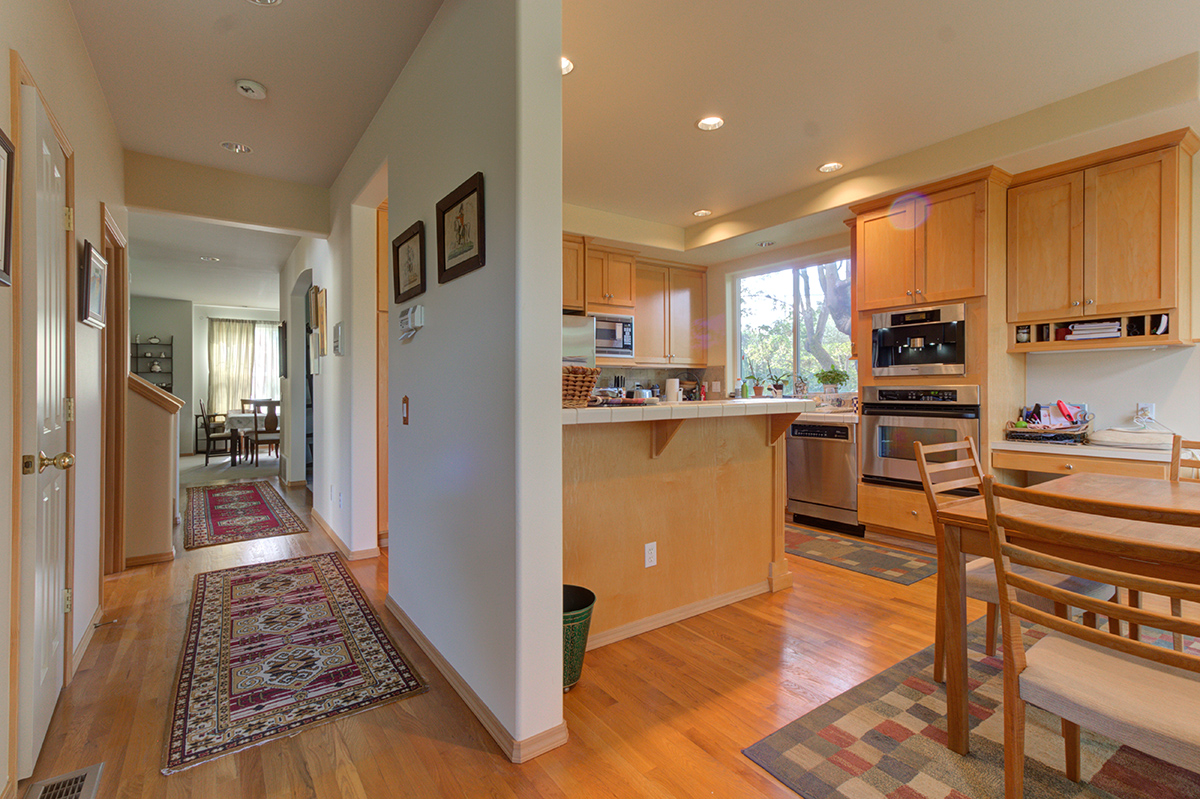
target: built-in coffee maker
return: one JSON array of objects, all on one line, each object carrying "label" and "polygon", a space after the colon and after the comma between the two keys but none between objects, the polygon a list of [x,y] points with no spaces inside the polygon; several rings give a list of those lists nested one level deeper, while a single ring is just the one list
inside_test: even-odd
[{"label": "built-in coffee maker", "polygon": [[965,337],[964,304],[950,305],[889,311],[872,315],[872,372],[874,376],[904,377],[916,375],[961,375],[965,373]]}]

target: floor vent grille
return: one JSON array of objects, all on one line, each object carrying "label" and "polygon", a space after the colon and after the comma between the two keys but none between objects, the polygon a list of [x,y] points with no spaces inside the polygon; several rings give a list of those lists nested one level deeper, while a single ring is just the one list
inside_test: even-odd
[{"label": "floor vent grille", "polygon": [[103,763],[99,763],[87,768],[55,777],[32,784],[25,795],[25,799],[96,799],[100,774]]}]

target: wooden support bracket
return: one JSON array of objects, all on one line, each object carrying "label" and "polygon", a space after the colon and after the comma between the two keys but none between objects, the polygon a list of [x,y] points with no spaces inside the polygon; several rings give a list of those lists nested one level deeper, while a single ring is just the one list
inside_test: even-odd
[{"label": "wooden support bracket", "polygon": [[673,438],[683,423],[684,419],[664,419],[652,421],[652,458],[658,458]]},{"label": "wooden support bracket", "polygon": [[767,446],[773,446],[786,433],[790,426],[800,415],[799,413],[786,413],[782,414],[772,414],[768,415],[767,439]]}]

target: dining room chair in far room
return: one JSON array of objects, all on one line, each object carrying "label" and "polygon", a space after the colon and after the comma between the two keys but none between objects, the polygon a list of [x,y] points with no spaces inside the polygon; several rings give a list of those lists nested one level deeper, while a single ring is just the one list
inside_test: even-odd
[{"label": "dining room chair in far room", "polygon": [[[1093,532],[1100,516],[1136,522],[1197,526],[1195,514],[1140,507],[1111,500],[1085,500],[998,484],[987,476],[984,491],[999,591],[1004,649],[1003,683],[1005,796],[1009,799],[1023,797],[1025,716],[1027,702],[1059,716],[1066,745],[1066,777],[1080,781],[1080,728],[1085,728],[1170,763],[1193,769],[1200,757],[1200,656],[1138,641],[1041,610],[1020,598],[1022,593],[1129,622],[1173,632],[1200,635],[1200,622],[1106,600],[1071,593],[1014,571],[1018,565],[1081,579],[1102,581],[1127,590],[1194,601],[1200,600],[1200,550]],[[1047,627],[1050,631],[1033,645],[1024,645],[1022,620]],[[1050,520],[1030,518],[1031,506],[1071,511]]]},{"label": "dining room chair in far room", "polygon": [[[209,465],[209,460],[213,454],[229,454],[233,432],[225,429],[223,421],[218,422],[217,418],[224,420],[224,414],[210,414],[206,412],[204,402],[200,399],[199,404],[205,435],[205,466]],[[217,449],[217,445],[224,442],[224,449]]]},{"label": "dining room chair in far room", "polygon": [[254,405],[252,410],[254,417],[253,427],[243,433],[243,439],[251,449],[247,451],[247,456],[252,453],[254,465],[259,465],[259,450],[261,445],[267,445],[269,456],[273,450],[277,457],[281,435],[277,428],[274,432],[265,430],[266,422],[265,413],[260,420],[260,406]]},{"label": "dining room chair in far room", "polygon": [[[1174,435],[1172,443],[1172,455],[1169,476],[1172,481],[1183,481],[1200,482],[1200,440],[1188,440],[1179,435]],[[1184,469],[1193,470],[1186,476],[1180,473]]]},{"label": "dining room chair in far room", "polygon": [[[933,521],[935,537],[941,563],[945,528],[939,518],[939,511],[956,504],[973,500],[982,489],[983,471],[973,438],[967,437],[959,441],[928,445],[918,441],[914,442],[916,460]],[[988,656],[995,656],[998,624],[998,592],[994,565],[989,557],[971,559],[966,566],[966,596],[987,603],[985,648]],[[1054,574],[1028,570],[1025,576],[1054,583],[1065,590],[1106,598],[1113,596],[1112,586],[1087,580],[1064,578]],[[937,594],[938,612],[935,619],[934,679],[938,682],[944,681],[946,620],[942,614],[944,608],[942,580],[939,575]],[[1043,602],[1036,598],[1027,598],[1048,612],[1065,612],[1065,607]],[[1095,625],[1095,617],[1088,613],[1084,622]]]}]

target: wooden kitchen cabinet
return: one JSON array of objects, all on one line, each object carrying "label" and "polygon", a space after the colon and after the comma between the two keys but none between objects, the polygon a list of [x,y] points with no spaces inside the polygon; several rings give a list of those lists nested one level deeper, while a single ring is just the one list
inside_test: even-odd
[{"label": "wooden kitchen cabinet", "polygon": [[1181,275],[1190,270],[1190,254],[1180,250],[1181,232],[1190,228],[1191,157],[1200,141],[1187,129],[1016,176],[1009,192],[1008,319],[1009,323],[1050,322],[1088,316],[1113,317],[1131,313],[1174,310],[1180,306]]},{"label": "wooden kitchen cabinet", "polygon": [[933,540],[934,534],[931,512],[924,491],[858,482],[858,521],[870,529],[920,540]]},{"label": "wooden kitchen cabinet", "polygon": [[632,313],[635,303],[635,287],[636,253],[588,244],[585,250],[585,299],[589,312],[594,305],[619,313]]},{"label": "wooden kitchen cabinet", "polygon": [[563,310],[581,311],[585,310],[584,248],[584,239],[580,236],[563,234]]},{"label": "wooden kitchen cabinet", "polygon": [[670,364],[674,366],[701,367],[707,365],[707,346],[706,275],[703,270],[679,266],[639,263],[636,270],[635,361],[638,365]]},{"label": "wooden kitchen cabinet", "polygon": [[1008,178],[1001,170],[988,169],[891,198],[851,207],[856,214],[855,237],[856,304],[859,310],[893,308],[908,305],[946,302],[984,295],[986,288],[987,180]]}]

